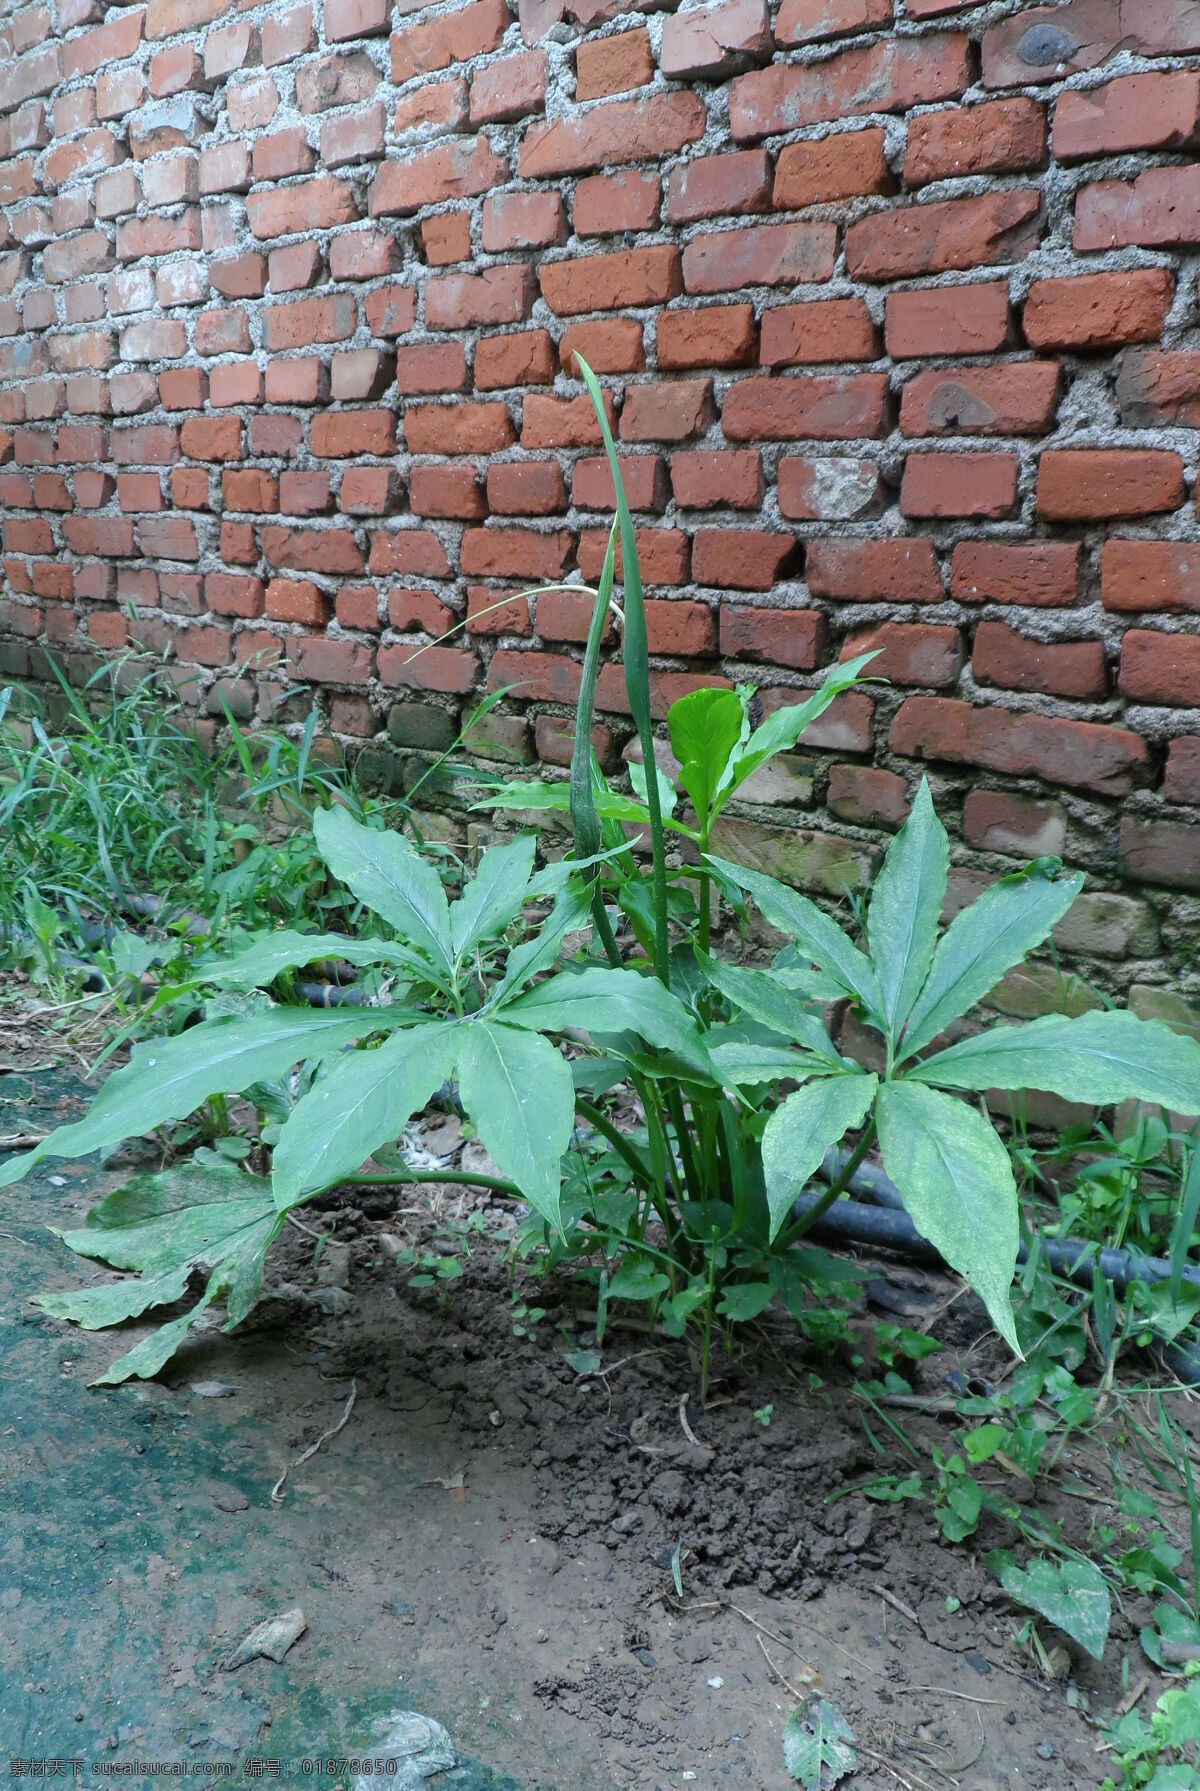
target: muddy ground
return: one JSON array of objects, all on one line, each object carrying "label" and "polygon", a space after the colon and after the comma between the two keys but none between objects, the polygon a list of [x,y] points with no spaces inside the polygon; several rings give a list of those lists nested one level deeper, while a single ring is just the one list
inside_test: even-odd
[{"label": "muddy ground", "polygon": [[[43,1227],[71,1223],[116,1179],[89,1166],[54,1165],[0,1196],[0,1339],[8,1364],[0,1394],[0,1748],[168,1749],[165,1757],[264,1756],[295,1762],[306,1752],[362,1748],[389,1708],[417,1708],[445,1724],[464,1764],[435,1784],[545,1791],[786,1790],[782,1728],[800,1698],[817,1686],[851,1724],[860,1761],[849,1787],[1095,1787],[1105,1774],[1096,1734],[1071,1702],[1108,1710],[1120,1699],[1122,1655],[1142,1675],[1134,1624],[1119,1617],[1102,1667],[1072,1649],[1070,1679],[1047,1683],[1013,1641],[1020,1619],[982,1563],[985,1548],[1013,1539],[993,1529],[956,1548],[943,1543],[927,1504],[874,1504],[854,1489],[880,1471],[848,1365],[803,1352],[785,1328],[744,1331],[738,1356],[721,1355],[704,1405],[690,1348],[635,1329],[608,1329],[595,1373],[581,1354],[596,1347],[584,1291],[550,1281],[524,1291],[546,1311],[530,1335],[513,1335],[513,1279],[495,1246],[477,1238],[462,1276],[440,1287],[413,1287],[388,1254],[387,1240],[430,1241],[462,1206],[462,1189],[367,1193],[303,1220],[331,1243],[288,1229],[270,1265],[274,1292],[241,1332],[192,1342],[157,1382],[89,1392],[84,1385],[134,1338],[75,1333],[31,1311],[29,1293],[89,1278]],[[864,1317],[928,1323],[948,1348],[912,1371],[915,1387],[937,1404],[950,1372],[992,1379],[1007,1366],[953,1281],[875,1261]],[[10,1041],[0,1055],[0,1134],[77,1111],[80,1089],[55,1072],[20,1073]],[[1083,1493],[1041,1501],[1078,1540],[1107,1516],[1104,1461],[1086,1450],[1065,1452],[1056,1478]],[[255,1621],[299,1603],[308,1628],[284,1660],[223,1673],[220,1658]],[[916,1441],[946,1441],[954,1418],[905,1409],[895,1414]],[[346,1414],[347,1422],[270,1497],[281,1472]],[[898,1444],[883,1466],[907,1467]]]}]

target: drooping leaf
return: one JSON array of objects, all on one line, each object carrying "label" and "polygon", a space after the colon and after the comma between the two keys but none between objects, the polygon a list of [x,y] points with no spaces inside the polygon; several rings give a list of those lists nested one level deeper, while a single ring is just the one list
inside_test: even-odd
[{"label": "drooping leaf", "polygon": [[775,1032],[799,1044],[837,1070],[852,1071],[857,1067],[837,1052],[819,1018],[806,1010],[803,999],[773,973],[728,964],[707,954],[696,954],[706,974],[717,989],[746,1013]]},{"label": "drooping leaf", "polygon": [[89,1383],[93,1386],[118,1385],[131,1378],[150,1378],[160,1372],[184,1342],[188,1333],[217,1296],[211,1280],[196,1305],[179,1317],[159,1327],[111,1364],[107,1370]]},{"label": "drooping leaf", "polygon": [[134,1047],[130,1063],[108,1077],[83,1119],[58,1129],[31,1151],[0,1168],[0,1187],[17,1181],[44,1157],[79,1158],[186,1117],[212,1095],[241,1092],[255,1083],[279,1079],[299,1061],[317,1059],[372,1032],[391,1028],[398,1016],[389,1009],[347,1008],[332,1012],[280,1006],[244,1017],[220,1017],[167,1039],[155,1039]]},{"label": "drooping leaf", "polygon": [[314,817],[314,836],[319,853],[330,870],[362,901],[440,969],[449,972],[452,960],[449,914],[445,892],[436,871],[409,842],[396,832],[369,828],[354,820],[343,807],[318,809]]},{"label": "drooping leaf", "polygon": [[885,1171],[899,1189],[916,1228],[967,1281],[982,1298],[996,1326],[1015,1352],[1019,1354],[1010,1295],[1020,1235],[1016,1186],[1008,1153],[992,1126],[965,1103],[910,1081],[887,1083],[880,1088],[875,1111]]},{"label": "drooping leaf", "polygon": [[[661,811],[664,819],[672,814],[677,804],[677,796],[674,787],[655,762],[655,777]],[[635,795],[645,805],[648,801],[647,782],[645,764],[637,760],[632,760],[629,765],[630,783]]]},{"label": "drooping leaf", "polygon": [[157,1276],[129,1278],[103,1285],[60,1293],[36,1296],[33,1303],[49,1316],[75,1323],[85,1330],[103,1329],[139,1316],[154,1306],[173,1304],[185,1294],[191,1270],[189,1264],[183,1263]]},{"label": "drooping leaf", "polygon": [[331,1186],[360,1168],[378,1146],[398,1140],[412,1115],[422,1109],[453,1072],[460,1030],[448,1021],[433,1021],[396,1032],[376,1049],[349,1053],[320,1076],[295,1107],[281,1130],[274,1152],[272,1180],[276,1205],[281,1212],[313,1193]]},{"label": "drooping leaf", "polygon": [[713,1044],[709,1035],[708,1058],[726,1088],[754,1087],[775,1081],[789,1080],[799,1082],[815,1075],[829,1075],[830,1067],[825,1058],[779,1044],[732,1041]]},{"label": "drooping leaf", "polygon": [[719,688],[694,690],[671,705],[666,718],[671,745],[679,766],[679,783],[690,799],[698,822],[705,826],[733,753],[739,742],[744,720],[744,705],[735,692]]},{"label": "drooping leaf", "polygon": [[703,1046],[697,1022],[684,1006],[661,982],[632,970],[592,966],[577,972],[564,970],[501,1008],[499,1016],[505,1023],[545,1033],[559,1033],[573,1026],[594,1033],[608,1034],[632,1031],[652,1045],[689,1057],[703,1059]]},{"label": "drooping leaf", "polygon": [[502,934],[519,912],[526,897],[536,848],[536,835],[526,834],[509,843],[491,847],[482,854],[477,871],[449,910],[451,945],[456,958],[460,958],[479,942]]},{"label": "drooping leaf", "polygon": [[778,708],[752,733],[735,761],[731,779],[721,790],[716,809],[723,807],[726,800],[762,765],[781,752],[791,750],[811,723],[819,717],[839,695],[856,683],[866,665],[877,656],[879,649],[832,667],[816,690],[803,702]]},{"label": "drooping leaf", "polygon": [[879,1079],[873,1074],[836,1075],[810,1083],[787,1097],[769,1118],[762,1140],[762,1159],[772,1241],[776,1237],[793,1204],[823,1163],[827,1151],[839,1142],[848,1129],[861,1125],[875,1097]]},{"label": "drooping leaf", "polygon": [[1200,1113],[1200,1043],[1188,1035],[1176,1033],[1160,1021],[1142,1020],[1127,1011],[1099,1010],[1076,1017],[1049,1015],[1021,1025],[1000,1027],[955,1044],[914,1066],[910,1074],[919,1081],[961,1089],[1035,1089],[1054,1093],[1071,1100],[1099,1105],[1135,1098],[1189,1115]]},{"label": "drooping leaf", "polygon": [[1034,1559],[1027,1568],[1020,1568],[1008,1552],[1000,1550],[988,1555],[988,1562],[1011,1599],[1043,1616],[1099,1661],[1104,1655],[1111,1615],[1111,1601],[1108,1587],[1098,1568],[1086,1558],[1075,1556],[1059,1561],[1047,1558]]},{"label": "drooping leaf", "polygon": [[380,939],[354,938],[336,934],[307,934],[287,929],[255,936],[226,955],[198,959],[191,970],[196,981],[243,992],[268,986],[284,971],[322,961],[339,960],[358,966],[385,964],[403,968],[416,964],[413,953],[401,945]]},{"label": "drooping leaf", "polygon": [[839,1710],[825,1698],[815,1695],[803,1706],[793,1711],[784,1728],[783,1741],[784,1763],[789,1775],[808,1791],[828,1791],[856,1768],[857,1760],[851,1729]]},{"label": "drooping leaf", "polygon": [[946,830],[935,814],[927,779],[922,778],[911,812],[888,849],[871,894],[866,924],[871,957],[883,995],[883,1014],[894,1040],[898,1035],[929,972],[937,940],[940,916],[946,890],[949,855]]},{"label": "drooping leaf", "polygon": [[559,959],[565,935],[586,925],[589,909],[588,892],[576,887],[569,887],[558,897],[550,914],[535,934],[514,948],[508,955],[504,976],[496,992],[497,1002],[502,1002],[514,995],[538,974],[547,969]]},{"label": "drooping leaf", "polygon": [[791,935],[800,953],[835,982],[844,994],[858,997],[870,1014],[881,1018],[882,996],[871,962],[853,944],[846,934],[814,903],[774,878],[711,855],[709,861],[724,877],[751,895],[764,918],[772,925]]},{"label": "drooping leaf", "polygon": [[1075,900],[1083,883],[1082,873],[1055,880],[1038,875],[1009,878],[992,885],[955,917],[938,943],[927,980],[911,1008],[903,1038],[902,1059],[907,1059],[930,1043],[952,1020],[964,1014],[1047,937]]},{"label": "drooping leaf", "polygon": [[569,1068],[557,1048],[538,1034],[494,1021],[476,1019],[461,1028],[458,1062],[459,1094],[483,1145],[505,1176],[515,1182],[532,1205],[556,1228],[560,1226],[559,1209],[561,1158],[569,1146],[574,1120],[574,1088]]},{"label": "drooping leaf", "polygon": [[1178,1302],[1180,1295],[1184,1268],[1187,1262],[1191,1237],[1200,1214],[1200,1142],[1194,1144],[1191,1153],[1189,1170],[1183,1189],[1179,1209],[1172,1223],[1169,1254],[1171,1267],[1170,1294],[1173,1302]]},{"label": "drooping leaf", "polygon": [[530,779],[507,782],[503,787],[490,788],[486,796],[471,805],[472,809],[507,809],[554,812],[568,812],[570,804],[570,786],[566,781],[552,782]]}]

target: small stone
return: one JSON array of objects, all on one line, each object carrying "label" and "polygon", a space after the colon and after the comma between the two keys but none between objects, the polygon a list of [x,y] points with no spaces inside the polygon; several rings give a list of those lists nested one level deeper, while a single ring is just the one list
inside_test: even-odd
[{"label": "small stone", "polygon": [[236,1393],[235,1385],[220,1381],[213,1380],[191,1383],[191,1392],[199,1398],[212,1399],[231,1397]]},{"label": "small stone", "polygon": [[223,1488],[214,1493],[212,1502],[217,1509],[229,1513],[240,1512],[249,1509],[250,1499],[242,1492],[235,1488]]},{"label": "small stone", "polygon": [[280,1662],[308,1627],[301,1607],[294,1607],[255,1626],[226,1657],[222,1664],[223,1671],[232,1672],[258,1657]]},{"label": "small stone", "polygon": [[1044,1760],[1051,1760],[1054,1756],[1054,1749],[1052,1745],[1044,1741],[1040,1741],[1035,1744],[1035,1751],[1040,1758]]}]

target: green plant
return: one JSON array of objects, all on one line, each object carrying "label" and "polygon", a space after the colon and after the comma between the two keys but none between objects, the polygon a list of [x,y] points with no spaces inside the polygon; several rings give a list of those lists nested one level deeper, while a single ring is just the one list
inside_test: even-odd
[{"label": "green plant", "polygon": [[1200,1780],[1200,1678],[1200,1664],[1194,1663],[1188,1669],[1190,1676],[1184,1685],[1167,1689],[1159,1697],[1147,1722],[1135,1708],[1107,1727],[1105,1738],[1120,1777],[1106,1776],[1100,1791],[1194,1791]]},{"label": "green plant", "polygon": [[[1123,1012],[1043,1019],[942,1042],[997,981],[1047,938],[1082,886],[1048,860],[993,885],[940,933],[949,846],[924,780],[870,893],[861,947],[814,903],[778,881],[705,851],[714,818],[743,782],[864,672],[865,659],[835,668],[815,693],[753,730],[744,695],[701,691],[667,715],[693,823],[674,820],[678,793],[655,767],[644,611],[633,526],[595,376],[584,366],[614,480],[618,506],[588,632],[567,802],[575,857],[535,875],[533,836],[490,849],[452,907],[436,872],[405,839],[335,808],[316,813],[313,840],[323,864],[390,934],[349,939],[287,931],[253,936],[230,958],[195,965],[195,980],[219,991],[207,1017],[184,1035],[143,1047],[104,1087],[86,1118],[60,1131],[0,1175],[11,1183],[46,1155],[80,1155],[187,1116],[210,1097],[249,1092],[257,1107],[266,1081],[284,1114],[261,1131],[272,1158],[270,1185],[241,1171],[172,1172],[109,1196],[70,1245],[150,1278],[44,1302],[46,1311],[101,1324],[180,1297],[193,1263],[213,1269],[197,1313],[222,1291],[234,1324],[259,1286],[264,1250],[292,1206],[359,1172],[448,1081],[500,1173],[474,1178],[528,1201],[553,1249],[593,1259],[599,1334],[612,1300],[645,1300],[669,1330],[698,1329],[706,1380],[714,1328],[756,1316],[775,1297],[805,1323],[805,1290],[814,1277],[849,1277],[797,1242],[843,1189],[875,1140],[918,1228],[979,1292],[1003,1337],[1019,1348],[1009,1292],[1018,1248],[1018,1196],[1008,1152],[982,1108],[957,1096],[1030,1086],[1101,1105],[1131,1096],[1183,1111],[1200,1109],[1200,1043]],[[646,770],[629,798],[609,787],[589,747],[601,638],[612,598],[619,541],[624,575],[624,675]],[[331,955],[394,973],[390,1004],[320,1015],[269,998],[294,967]],[[709,892],[714,884],[737,905],[750,896],[763,917],[790,938],[770,973],[725,962],[712,951]],[[879,1038],[884,1068],[869,1073],[837,1049],[820,1014],[847,1003]],[[792,1209],[832,1146],[851,1130],[860,1134],[840,1176],[799,1218]],[[155,1372],[190,1321],[185,1314],[105,1376]],[[631,1088],[639,1116],[621,1128],[601,1104],[618,1084]],[[622,828],[631,822],[649,831],[649,867],[631,851]],[[590,920],[590,941],[576,965],[564,962],[564,944]],[[666,835],[684,836],[695,861],[667,866]],[[563,1157],[573,1149],[582,1159],[564,1202]],[[299,1099],[278,1086],[300,1062]],[[554,905],[544,921],[525,911],[548,898]],[[220,1011],[236,991],[242,1012]]]}]

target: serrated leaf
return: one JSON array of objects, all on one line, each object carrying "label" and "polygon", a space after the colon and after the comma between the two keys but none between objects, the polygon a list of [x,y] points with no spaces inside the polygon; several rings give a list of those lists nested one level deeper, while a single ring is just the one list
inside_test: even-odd
[{"label": "serrated leaf", "polygon": [[872,1074],[835,1075],[816,1081],[788,1096],[769,1118],[762,1140],[762,1159],[772,1242],[795,1202],[823,1163],[827,1151],[839,1142],[847,1130],[862,1124],[875,1096],[879,1078]]},{"label": "serrated leaf", "polygon": [[856,1768],[857,1761],[851,1729],[837,1707],[822,1697],[814,1697],[804,1706],[792,1712],[784,1728],[783,1741],[784,1765],[791,1777],[805,1787],[805,1791],[828,1791]]},{"label": "serrated leaf", "polygon": [[495,993],[497,1004],[507,1001],[536,976],[556,962],[560,955],[565,935],[586,925],[590,907],[588,891],[570,886],[558,897],[552,910],[535,935],[513,948],[507,956],[504,976]]},{"label": "serrated leaf", "polygon": [[808,726],[823,713],[837,697],[856,683],[866,665],[879,654],[876,650],[832,667],[818,688],[801,703],[778,708],[752,733],[735,761],[730,782],[721,792],[718,808],[762,765],[781,752],[791,750]]},{"label": "serrated leaf", "polygon": [[935,813],[927,779],[922,778],[911,812],[888,849],[871,894],[867,918],[867,934],[871,957],[883,995],[883,1014],[893,1040],[898,1036],[930,969],[937,940],[940,916],[946,890],[949,855],[946,831]]},{"label": "serrated leaf", "polygon": [[741,699],[731,690],[714,688],[695,690],[669,706],[667,723],[672,749],[680,766],[679,783],[689,797],[699,824],[705,824],[743,729],[745,713]]},{"label": "serrated leaf", "polygon": [[836,1051],[820,1019],[806,1010],[802,999],[773,973],[728,964],[706,954],[696,953],[699,963],[713,985],[738,1007],[771,1030],[794,1041],[838,1070],[852,1070],[856,1067]]},{"label": "serrated leaf", "polygon": [[[665,776],[655,761],[655,777],[661,812],[664,818],[672,815],[677,803],[677,795],[674,787]],[[630,783],[635,795],[643,805],[648,802],[647,782],[645,764],[633,759],[629,765]],[[648,809],[645,817],[648,821]]]},{"label": "serrated leaf", "polygon": [[159,1327],[109,1366],[105,1372],[90,1382],[91,1386],[118,1385],[131,1378],[149,1378],[160,1372],[184,1342],[190,1329],[207,1309],[216,1294],[211,1282],[197,1303],[177,1319]]},{"label": "serrated leaf", "polygon": [[325,960],[341,960],[359,967],[385,963],[399,968],[412,967],[417,961],[406,947],[392,942],[369,938],[356,939],[336,934],[307,934],[287,929],[255,936],[225,956],[197,959],[192,970],[197,981],[240,991],[266,987],[285,971]]},{"label": "serrated leaf", "polygon": [[314,817],[314,838],[324,863],[357,897],[439,968],[448,973],[451,967],[450,925],[447,898],[437,871],[397,832],[369,828],[354,820],[343,807],[318,809]]},{"label": "serrated leaf", "polygon": [[735,1041],[713,1044],[710,1039],[708,1047],[709,1059],[726,1088],[752,1087],[779,1080],[802,1081],[814,1075],[829,1075],[828,1060],[797,1049],[776,1044]]},{"label": "serrated leaf", "polygon": [[35,1296],[33,1303],[48,1316],[75,1323],[85,1330],[98,1330],[121,1323],[138,1316],[154,1306],[173,1304],[185,1294],[191,1270],[190,1265],[185,1263],[154,1277],[136,1277],[85,1289]]},{"label": "serrated leaf", "polygon": [[574,1088],[569,1068],[557,1048],[536,1033],[494,1021],[474,1019],[462,1028],[458,1054],[459,1091],[462,1103],[476,1127],[480,1141],[506,1177],[514,1181],[528,1200],[556,1228],[560,1226],[559,1205],[562,1157],[569,1145],[574,1121]]},{"label": "serrated leaf", "polygon": [[838,926],[815,904],[776,879],[710,855],[708,860],[722,876],[752,896],[764,919],[793,938],[797,952],[835,982],[842,994],[856,996],[872,1016],[881,1017],[882,996],[872,964]]},{"label": "serrated leaf", "polygon": [[692,1015],[660,981],[630,969],[590,966],[578,972],[564,970],[501,1008],[500,1016],[506,1024],[554,1034],[576,1026],[591,1033],[610,1034],[632,1031],[648,1043],[694,1060],[706,1061],[700,1031]]},{"label": "serrated leaf", "polygon": [[491,847],[482,854],[477,870],[449,911],[451,945],[456,958],[460,959],[481,940],[500,936],[520,911],[527,894],[534,858],[537,837],[527,833],[512,842]]},{"label": "serrated leaf", "polygon": [[0,1167],[0,1187],[17,1181],[44,1157],[78,1158],[113,1146],[190,1115],[211,1095],[242,1092],[256,1082],[278,1080],[299,1061],[317,1059],[373,1031],[390,1029],[401,1016],[387,1009],[345,1008],[332,1013],[282,1005],[247,1016],[214,1019],[170,1038],[152,1040],[134,1047],[130,1063],[108,1077],[83,1119],[58,1129],[33,1150]]},{"label": "serrated leaf", "polygon": [[880,1088],[875,1111],[885,1171],[899,1189],[916,1228],[967,1281],[982,1298],[996,1326],[1017,1355],[1019,1351],[1010,1299],[1019,1241],[1019,1219],[1016,1187],[1008,1153],[993,1127],[966,1104],[911,1081],[887,1083]]},{"label": "serrated leaf", "polygon": [[1200,1113],[1200,1042],[1157,1021],[1142,1020],[1127,1011],[1097,1011],[1077,1017],[1050,1015],[1017,1026],[1004,1026],[962,1041],[921,1062],[908,1073],[914,1079],[947,1087],[981,1091],[992,1088],[1044,1090],[1074,1101],[1103,1105],[1134,1098],[1187,1114]]},{"label": "serrated leaf", "polygon": [[1111,1616],[1111,1601],[1108,1587],[1100,1571],[1092,1562],[1077,1556],[1059,1562],[1046,1558],[1036,1559],[1022,1570],[1006,1551],[998,1551],[987,1559],[1008,1595],[1018,1603],[1046,1618],[1099,1661],[1104,1655]]},{"label": "serrated leaf", "polygon": [[953,1020],[965,1014],[999,982],[1005,974],[1045,940],[1076,899],[1084,880],[1080,873],[1058,881],[1027,875],[995,883],[952,920],[937,946],[927,979],[909,1014],[902,1041],[901,1062],[925,1047]]},{"label": "serrated leaf", "polygon": [[460,1030],[449,1021],[435,1021],[399,1031],[375,1049],[348,1054],[327,1070],[298,1102],[283,1127],[274,1150],[272,1181],[276,1206],[282,1212],[314,1192],[330,1187],[359,1169],[380,1145],[397,1141],[413,1114],[420,1111],[453,1073]]}]

